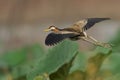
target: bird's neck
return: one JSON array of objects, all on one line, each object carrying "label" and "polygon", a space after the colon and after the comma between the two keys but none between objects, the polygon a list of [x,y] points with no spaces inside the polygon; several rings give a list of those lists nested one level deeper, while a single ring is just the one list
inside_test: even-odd
[{"label": "bird's neck", "polygon": [[57,28],[52,31],[57,33],[61,31],[61,29]]}]

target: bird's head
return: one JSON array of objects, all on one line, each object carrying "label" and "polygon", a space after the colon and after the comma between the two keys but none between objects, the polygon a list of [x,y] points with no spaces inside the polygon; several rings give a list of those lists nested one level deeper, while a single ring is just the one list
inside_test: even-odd
[{"label": "bird's head", "polygon": [[60,30],[56,27],[52,25],[53,26],[51,26],[45,30],[43,30],[47,32],[50,31],[56,31]]}]

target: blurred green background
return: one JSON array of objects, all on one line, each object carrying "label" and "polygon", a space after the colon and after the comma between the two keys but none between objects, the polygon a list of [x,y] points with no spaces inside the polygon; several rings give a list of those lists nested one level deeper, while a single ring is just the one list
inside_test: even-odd
[{"label": "blurred green background", "polygon": [[[57,46],[61,48],[51,47],[45,46],[44,41],[48,33],[44,32],[44,29],[48,28],[50,25],[54,25],[60,28],[68,27],[70,26],[77,21],[84,18],[97,17],[107,17],[111,18],[111,20],[102,22],[98,24],[97,24],[89,30],[86,32],[90,35],[94,37],[98,40],[102,42],[109,42],[113,44],[114,45],[112,55],[111,55],[106,59],[101,68],[101,72],[105,72],[105,74],[109,76],[104,76],[105,80],[119,80],[118,78],[120,74],[120,68],[119,70],[120,64],[120,53],[120,29],[119,31],[120,25],[119,21],[120,17],[120,11],[119,9],[120,5],[120,1],[118,0],[0,0],[0,80],[26,80],[26,76],[28,75],[29,77],[32,68],[37,64],[41,64],[41,65],[37,65],[40,67],[39,68],[43,65],[47,64],[48,59],[52,59],[52,55],[53,56],[57,56],[61,61],[57,63],[57,59],[54,57],[53,58],[50,63],[52,63],[54,68],[55,69],[52,68],[47,71],[53,70],[53,73],[57,68],[55,67],[59,67],[68,60],[69,63],[69,58],[72,59],[70,55],[72,51],[71,48],[73,48],[73,51],[75,50],[79,50],[79,55],[76,57],[74,66],[73,66],[71,71],[73,71],[79,69],[83,69],[85,65],[86,61],[86,59],[92,55],[93,55],[95,48],[93,45],[83,41],[77,41],[77,43],[73,42],[69,42],[72,43],[68,45],[67,42],[62,42],[64,43]],[[51,54],[52,52],[51,57],[46,58],[47,54]],[[67,47],[65,51],[60,47],[64,45],[64,48]],[[36,69],[35,74],[40,73],[40,70],[37,71]],[[69,56],[69,57],[65,59],[63,59],[64,57],[62,56]],[[62,49],[63,51],[64,52],[60,53],[59,53]],[[71,45],[75,47],[73,47],[68,47]],[[67,55],[62,55],[62,53],[65,54]],[[52,62],[56,61],[56,63]],[[70,52],[67,51],[71,50]]]}]

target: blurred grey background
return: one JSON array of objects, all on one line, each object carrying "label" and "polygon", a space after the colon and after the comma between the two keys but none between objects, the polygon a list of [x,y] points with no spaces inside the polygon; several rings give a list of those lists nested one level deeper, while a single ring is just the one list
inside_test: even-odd
[{"label": "blurred grey background", "polygon": [[[44,32],[43,30],[47,28],[51,25],[54,25],[60,28],[68,27],[70,26],[77,21],[84,18],[97,17],[108,17],[112,19],[113,20],[107,21],[105,21],[95,25],[95,26],[88,30],[87,33],[92,36],[99,40],[99,41],[106,42],[113,37],[117,30],[120,26],[119,22],[120,16],[120,0],[0,0],[0,45],[0,52],[3,52],[7,50],[18,48],[23,46],[32,44],[37,43],[41,44],[46,47],[44,44],[45,37],[46,37],[48,33]],[[83,50],[88,48],[92,45],[83,41],[78,41],[78,44],[80,44],[80,49]]]}]

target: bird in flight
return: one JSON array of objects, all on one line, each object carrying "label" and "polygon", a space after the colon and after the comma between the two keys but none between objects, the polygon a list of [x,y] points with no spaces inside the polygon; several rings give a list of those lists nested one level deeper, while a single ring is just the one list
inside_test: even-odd
[{"label": "bird in flight", "polygon": [[91,36],[90,36],[86,34],[88,33],[84,32],[93,26],[97,23],[105,20],[109,20],[111,18],[86,18],[88,19],[83,19],[77,22],[71,26],[67,28],[61,29],[57,28],[57,27],[52,25],[52,27],[51,25],[48,29],[44,30],[48,32],[49,31],[53,31],[49,34],[48,35],[45,40],[45,44],[49,46],[54,45],[64,40],[65,39],[69,39],[74,41],[77,40],[81,39],[85,41],[89,42],[95,45],[106,47],[110,47],[110,46],[109,44],[100,42]]}]

